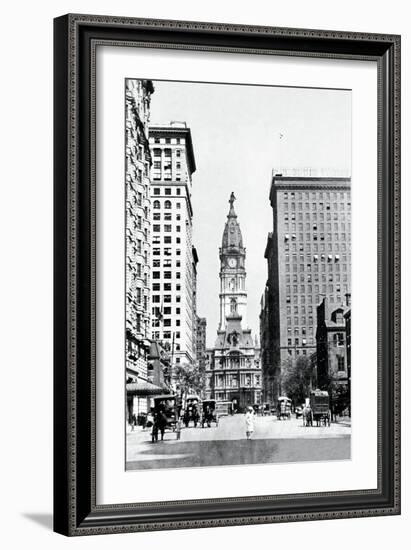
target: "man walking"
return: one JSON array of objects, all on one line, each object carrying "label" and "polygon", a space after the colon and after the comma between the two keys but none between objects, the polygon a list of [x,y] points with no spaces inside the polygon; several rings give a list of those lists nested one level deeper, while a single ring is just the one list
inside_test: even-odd
[{"label": "man walking", "polygon": [[252,434],[254,430],[254,412],[252,407],[248,407],[245,415],[246,429],[246,434],[247,440],[250,440]]}]

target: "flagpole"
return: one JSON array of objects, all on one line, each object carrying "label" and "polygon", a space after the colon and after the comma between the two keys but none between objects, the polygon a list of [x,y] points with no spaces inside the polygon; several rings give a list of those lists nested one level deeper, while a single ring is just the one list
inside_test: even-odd
[{"label": "flagpole", "polygon": [[279,140],[279,165],[280,171],[282,168],[282,163],[281,165],[282,159],[282,141],[284,137],[284,134],[280,132],[279,132],[278,136]]}]

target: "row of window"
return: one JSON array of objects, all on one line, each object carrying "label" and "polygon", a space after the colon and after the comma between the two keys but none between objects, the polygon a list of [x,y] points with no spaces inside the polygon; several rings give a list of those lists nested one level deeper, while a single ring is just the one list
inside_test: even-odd
[{"label": "row of window", "polygon": [[[153,166],[154,170],[160,170],[162,169],[167,171],[172,169],[172,165],[171,161],[162,161],[164,162],[158,161],[154,161]],[[177,162],[175,164],[175,168],[178,170],[182,169],[181,168],[181,162]],[[159,194],[161,193],[156,193]]]},{"label": "row of window", "polygon": [[351,208],[351,202],[332,202],[334,203],[326,202],[304,202],[306,203],[298,202],[300,203],[292,202],[284,202],[283,205],[283,209],[285,212],[298,210],[301,211],[306,211],[310,210],[314,211],[319,210],[324,210],[329,211],[332,209],[335,211],[339,210],[343,211]]},{"label": "row of window", "polygon": [[[163,296],[157,295],[153,295],[152,298],[152,303],[172,303],[172,295],[168,294],[164,294]],[[176,294],[175,298],[175,302],[177,303],[181,303],[181,296]],[[170,288],[166,289],[163,289],[169,291],[172,289]],[[156,290],[160,290],[159,288]]]},{"label": "row of window", "polygon": [[320,252],[346,252],[348,247],[346,242],[339,243],[339,242],[334,243],[332,242],[318,242],[310,243],[312,242],[304,243],[306,242],[298,243],[294,241],[290,243],[288,241],[284,246],[284,251],[298,252],[306,252],[310,253],[311,251],[315,253]]},{"label": "row of window", "polygon": [[[165,224],[163,227],[163,231],[166,232],[172,232],[173,230],[173,228],[171,224]],[[153,224],[153,232],[160,232],[161,230],[161,225],[159,224]],[[176,232],[181,232],[181,227],[180,225],[176,225],[174,229],[175,229]]]},{"label": "row of window", "polygon": [[[292,299],[294,305],[298,304],[319,304],[322,298],[319,294],[304,294],[298,295],[298,294],[293,296],[293,301]],[[343,300],[343,295],[332,295],[326,296],[330,303],[341,303]],[[319,285],[314,285],[316,288],[315,292],[319,292]],[[327,292],[325,291],[322,293],[324,294]],[[291,302],[286,303],[292,303]]]},{"label": "row of window", "polygon": [[[325,284],[322,285],[322,292],[328,292],[332,295],[335,291],[338,294],[344,291],[344,293],[348,292],[348,285],[341,285],[340,283],[334,284],[336,285],[330,284],[327,285]],[[294,289],[294,303],[298,302],[298,293],[305,294],[306,290],[306,285],[301,285],[297,290],[297,286],[295,284]],[[291,303],[291,291],[290,286],[287,286],[286,291],[287,292],[286,299],[286,303]],[[312,292],[312,285],[307,285],[307,291]]]},{"label": "row of window", "polygon": [[161,138],[157,137],[152,141],[157,144],[163,143],[168,144],[176,144],[185,143],[185,139],[183,138],[172,138],[166,137],[168,138]]},{"label": "row of window", "polygon": [[[334,282],[338,283],[342,281],[343,282],[348,282],[348,274],[346,273],[340,274],[342,273],[328,272],[328,282]],[[292,282],[297,283],[299,278],[300,283],[306,283],[306,273],[300,273],[300,277],[296,274],[292,274]],[[325,273],[321,273],[321,278],[322,282],[327,282],[327,277]],[[286,282],[287,284],[291,283],[291,275],[287,273],[286,278]],[[318,274],[314,272],[314,281],[317,282],[318,280]]]},{"label": "row of window", "polygon": [[[295,294],[292,296],[294,306],[300,302],[301,304],[308,303],[313,303],[313,295],[310,293],[313,292],[313,286],[314,288],[314,292],[320,293],[320,285],[316,284],[317,285],[307,285],[307,292],[310,294]],[[321,293],[326,295],[327,291],[327,285],[322,283],[321,288]],[[286,303],[291,305],[291,296],[286,294]],[[337,303],[342,299],[342,295],[337,293],[336,297]],[[348,289],[347,285],[344,285],[343,290],[347,293]],[[317,297],[320,297],[319,293]],[[316,301],[319,303],[319,300]]]},{"label": "row of window", "polygon": [[[313,232],[324,231],[331,231],[332,229],[339,232],[342,231],[351,230],[351,224],[342,221],[334,222],[333,223],[329,222],[326,223],[322,222],[315,222],[317,223],[307,222],[305,224],[305,230],[308,231],[312,230]],[[291,223],[286,222],[284,225],[284,231],[287,233],[291,228],[291,232],[295,232],[297,230],[297,226],[300,232],[304,230],[304,226],[303,222],[298,222],[298,226],[295,222]]]},{"label": "row of window", "polygon": [[[287,345],[289,346],[296,345],[294,346],[299,346],[300,344],[300,340],[299,338],[295,338],[294,341],[294,345],[291,338],[288,338],[288,342]],[[301,340],[301,344],[302,346],[306,346],[307,344],[307,339],[303,338]]]},{"label": "row of window", "polygon": [[320,212],[314,211],[315,212],[305,211],[306,212],[301,211],[297,212],[285,212],[283,215],[283,219],[284,223],[299,221],[300,222],[304,220],[313,222],[336,221],[351,221],[351,211],[341,212],[333,212],[329,211],[325,212],[321,211]]},{"label": "row of window", "polygon": [[290,262],[291,258],[292,263],[296,263],[298,259],[301,262],[307,261],[307,266],[310,265],[312,260],[315,263],[319,261],[336,262],[336,263],[340,261],[340,259],[344,262],[347,262],[347,256],[348,255],[344,254],[340,257],[340,254],[322,254],[320,255],[316,254],[312,255],[314,256],[301,254],[297,258],[297,254],[292,254],[290,259],[290,254],[285,254],[285,262]]},{"label": "row of window", "polygon": [[[172,279],[173,277],[173,272],[171,271],[163,271],[161,274],[161,271],[153,271],[152,274],[152,279],[161,279],[159,278],[168,279]],[[174,274],[175,279],[180,279],[181,277],[181,272],[177,270]]]},{"label": "row of window", "polygon": [[[164,195],[169,196],[173,195],[172,194],[172,188],[167,187],[163,189],[163,191]],[[163,188],[158,187],[154,187],[153,190],[153,195],[161,195],[161,189]],[[176,195],[181,195],[181,189],[180,187],[176,187],[175,189]]]},{"label": "row of window", "polygon": [[[157,316],[162,315],[171,315],[173,314],[173,308],[169,306],[161,308],[157,306],[152,308],[152,311],[153,315]],[[182,308],[179,307],[175,308],[175,314],[178,315],[181,313],[181,309]]]},{"label": "row of window", "polygon": [[[164,180],[165,181],[170,182],[174,179],[175,179],[176,182],[181,182],[181,174],[179,173],[175,175],[173,179],[171,172],[167,173],[163,173],[163,177],[161,173],[162,172],[156,171],[154,172],[153,173],[153,180],[157,182],[158,181]],[[177,192],[177,196],[181,194],[181,192]]]},{"label": "row of window", "polygon": [[[172,254],[172,248],[170,247],[167,247],[163,248],[163,255],[166,256],[171,256]],[[153,248],[153,256],[156,256],[161,255],[161,248]],[[176,255],[179,256],[181,255],[181,249],[177,248],[175,251]]]},{"label": "row of window", "polygon": [[[166,318],[161,321],[157,318],[153,318],[155,319],[152,319],[152,326],[153,328],[160,327],[161,325],[165,327],[171,327],[172,325],[172,321],[170,318]],[[175,320],[175,326],[178,327],[181,325],[181,321],[179,319]]]},{"label": "row of window", "polygon": [[[173,214],[170,212],[165,212],[163,215],[163,220],[166,221],[172,221],[173,217]],[[160,221],[162,218],[162,216],[160,212],[154,212],[153,215],[153,220],[156,221]],[[181,221],[181,214],[177,213],[175,216],[176,221]]]},{"label": "row of window", "polygon": [[[153,148],[153,156],[156,158],[161,157],[162,155],[167,158],[171,158],[172,156],[172,151],[174,151],[170,148],[163,148],[165,149],[159,148]],[[175,156],[180,159],[182,151],[181,149],[175,149]]]},{"label": "row of window", "polygon": [[[164,209],[171,209],[172,207],[172,203],[170,200],[166,200],[165,202],[164,200]],[[153,209],[160,209],[161,207],[161,203],[159,200],[155,200],[153,203]],[[177,209],[179,209],[181,208],[181,204],[180,202],[176,202],[175,204]]]},{"label": "row of window", "polygon": [[[334,270],[336,272],[341,272],[339,271],[348,272],[347,264],[345,263],[341,265],[338,261],[337,263],[325,263],[320,265],[317,263],[313,264],[313,271],[318,272],[321,267],[321,271],[325,271],[326,269],[330,270]],[[297,264],[285,263],[285,272],[290,274],[291,270],[291,266],[293,272],[298,272],[299,270],[300,274],[307,272],[305,271],[311,272],[312,268],[311,264],[299,264],[299,269]]]},{"label": "row of window", "polygon": [[[300,309],[298,309],[298,306],[295,306],[294,309],[294,314],[296,314],[300,313],[304,315],[308,312],[308,314],[312,314],[313,312],[313,306],[311,306],[311,305],[306,308],[305,304],[304,306],[300,306]],[[287,313],[290,314],[291,314],[291,306],[287,306]]]},{"label": "row of window", "polygon": [[[306,356],[307,354],[307,350],[305,349],[296,349],[288,348],[288,355],[291,356],[294,354],[295,355],[299,356],[300,354]],[[311,354],[311,351],[310,352]]]},{"label": "row of window", "polygon": [[[172,260],[170,259],[164,259],[163,262],[162,267],[172,267]],[[159,259],[153,259],[153,264],[152,264],[154,268],[157,267],[161,267],[161,260]],[[175,265],[177,268],[181,267],[181,260],[176,260]]]},{"label": "row of window", "polygon": [[[306,241],[324,241],[326,235],[326,240],[329,242],[337,241],[341,240],[346,242],[347,236],[345,232],[337,233],[306,233]],[[298,236],[294,233],[292,234],[284,234],[284,240],[286,243],[290,241],[296,241]],[[299,233],[299,241],[304,241],[304,233]],[[350,233],[349,238],[350,240]]]},{"label": "row of window", "polygon": [[[294,329],[294,336],[300,336],[300,332],[303,337],[309,336],[312,337],[314,333],[314,331],[313,326],[309,326],[308,328],[305,326],[295,326]],[[287,331],[288,338],[290,338],[292,334],[292,329],[288,326]]]},{"label": "row of window", "polygon": [[[307,318],[304,316],[300,318],[296,317],[294,319],[295,323],[294,330],[294,336],[299,337],[300,333],[305,340],[307,336],[314,337],[313,319],[312,315]],[[289,323],[288,325],[287,331],[289,339],[291,336],[291,327]],[[306,322],[308,319],[308,328]]]},{"label": "row of window", "polygon": [[322,199],[332,200],[337,199],[344,199],[349,191],[341,191],[337,192],[327,191],[326,192],[322,191],[289,192],[285,191],[283,194],[283,198],[288,200],[289,199],[311,199],[315,200]]},{"label": "row of window", "polygon": [[[164,339],[167,340],[172,339],[172,332],[170,331],[163,331],[162,333],[162,337],[160,331],[154,331],[152,334],[153,340],[160,340]],[[176,339],[180,339],[182,334],[178,331],[177,331],[173,333],[175,338]],[[180,350],[180,345],[176,344],[175,348],[176,352]]]},{"label": "row of window", "polygon": [[[163,243],[166,244],[172,244],[173,240],[172,236],[168,235],[165,235],[163,238]],[[152,244],[161,244],[161,239],[160,235],[153,235],[152,242]],[[175,243],[177,244],[181,244],[181,238],[179,237],[175,237]]]}]

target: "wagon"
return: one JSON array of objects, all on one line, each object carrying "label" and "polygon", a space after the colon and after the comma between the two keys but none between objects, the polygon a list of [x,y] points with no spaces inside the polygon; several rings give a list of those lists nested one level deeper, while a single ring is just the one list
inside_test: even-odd
[{"label": "wagon", "polygon": [[324,424],[324,426],[330,426],[331,419],[329,395],[327,391],[323,391],[318,389],[310,392],[310,407],[312,411],[312,419],[316,422],[317,426]]},{"label": "wagon", "polygon": [[185,402],[185,408],[183,418],[184,425],[188,428],[191,421],[192,421],[195,428],[200,421],[200,398],[196,395],[187,395]]},{"label": "wagon", "polygon": [[153,398],[154,404],[154,416],[161,416],[166,419],[166,424],[165,428],[175,432],[177,422],[179,415],[179,401],[175,395],[163,395],[157,396]]}]

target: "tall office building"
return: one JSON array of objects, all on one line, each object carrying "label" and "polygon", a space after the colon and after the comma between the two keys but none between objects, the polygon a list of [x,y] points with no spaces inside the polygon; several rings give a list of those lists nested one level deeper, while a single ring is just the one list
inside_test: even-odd
[{"label": "tall office building", "polygon": [[173,366],[180,364],[191,364],[195,362],[196,336],[196,267],[198,260],[197,253],[192,242],[192,224],[193,212],[191,199],[192,185],[192,176],[196,168],[190,129],[183,123],[170,123],[169,125],[149,126],[149,141],[153,160],[151,193],[152,209],[151,213],[152,233],[152,338],[169,344]]},{"label": "tall office building", "polygon": [[148,381],[147,358],[150,347],[150,311],[149,306],[150,286],[150,177],[151,157],[148,139],[148,127],[151,95],[154,90],[151,80],[136,80],[128,79],[126,83],[125,105],[126,111],[126,239],[126,369],[127,382],[133,383],[135,390],[127,392],[127,400],[129,417],[137,411],[145,412],[147,408],[147,395],[138,391],[138,383]]},{"label": "tall office building", "polygon": [[246,276],[245,264],[246,254],[240,227],[234,207],[235,196],[232,192],[229,201],[230,207],[222,238],[222,245],[219,251],[220,261],[220,317],[215,346],[209,353],[206,376],[207,380],[206,396],[220,401],[227,401],[231,403],[233,409],[243,409],[247,406],[260,403],[261,397],[261,380],[260,351],[246,323],[247,303]]},{"label": "tall office building", "polygon": [[275,401],[281,391],[281,366],[286,358],[301,355],[309,355],[316,350],[315,332],[317,323],[316,308],[325,295],[331,308],[343,303],[345,294],[350,292],[351,260],[351,179],[346,177],[330,177],[294,174],[290,176],[273,172],[269,201],[273,209],[273,231],[268,236],[265,254],[268,266],[268,277],[262,300],[260,323],[264,393],[264,400]]}]

